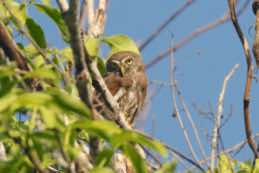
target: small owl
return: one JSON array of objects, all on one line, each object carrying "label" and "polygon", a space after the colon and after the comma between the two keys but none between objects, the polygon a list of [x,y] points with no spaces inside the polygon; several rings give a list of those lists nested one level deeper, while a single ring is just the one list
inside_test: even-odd
[{"label": "small owl", "polygon": [[138,54],[131,52],[127,51],[124,51],[113,54],[108,60],[106,64],[106,69],[107,71],[104,79],[108,88],[116,101],[117,101],[121,110],[125,114],[125,118],[129,124],[133,124],[133,122],[138,112],[143,106],[146,95],[147,89],[147,77],[145,73],[144,65],[141,58]]}]

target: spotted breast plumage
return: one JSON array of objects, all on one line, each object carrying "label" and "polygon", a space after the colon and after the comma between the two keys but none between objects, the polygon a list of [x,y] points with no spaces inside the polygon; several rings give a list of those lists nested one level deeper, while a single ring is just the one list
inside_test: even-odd
[{"label": "spotted breast plumage", "polygon": [[126,119],[129,124],[133,124],[134,120],[136,116],[143,106],[145,100],[147,89],[147,77],[145,71],[144,65],[142,61],[141,56],[135,53],[127,51],[123,51],[114,54],[107,60],[106,67],[107,72],[104,79],[108,88],[116,101],[119,105],[120,109],[124,114]]}]

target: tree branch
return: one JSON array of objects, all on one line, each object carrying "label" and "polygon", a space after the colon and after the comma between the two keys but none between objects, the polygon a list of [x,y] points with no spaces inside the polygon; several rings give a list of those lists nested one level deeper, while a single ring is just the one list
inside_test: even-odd
[{"label": "tree branch", "polygon": [[143,51],[146,46],[150,43],[160,34],[162,30],[166,28],[167,25],[168,27],[168,24],[176,18],[186,10],[187,8],[188,7],[196,1],[194,0],[187,0],[183,5],[169,16],[170,17],[166,19],[156,30],[151,33],[149,37],[144,40],[140,45],[139,47],[140,51]]},{"label": "tree branch", "polygon": [[[189,43],[195,38],[196,38],[202,34],[206,33],[206,32],[219,26],[220,25],[225,23],[230,20],[230,17],[228,12],[227,14],[213,22],[210,23],[204,26],[198,28],[182,39],[173,46],[175,47],[171,47],[155,56],[145,65],[145,68],[148,69],[156,64],[168,56],[171,52],[175,52],[177,51],[184,46]],[[246,0],[238,12],[238,15],[242,14],[245,10],[249,4],[250,0]]]},{"label": "tree branch", "polygon": [[243,105],[245,124],[245,130],[248,143],[253,153],[255,158],[258,158],[259,156],[258,152],[257,151],[257,147],[255,142],[252,137],[252,131],[250,121],[250,95],[251,87],[253,76],[253,69],[252,60],[249,47],[248,42],[244,35],[238,22],[238,21],[235,9],[236,5],[236,0],[228,0],[228,3],[230,11],[231,20],[237,33],[242,45],[244,52],[247,65],[246,81],[243,100]]},{"label": "tree branch", "polygon": [[10,35],[2,22],[0,22],[0,46],[4,51],[5,55],[9,57],[10,60],[14,60],[19,68],[28,72],[29,68],[26,62],[26,58],[23,55],[21,51],[20,51]]},{"label": "tree branch", "polygon": [[239,68],[239,64],[236,64],[226,76],[225,76],[220,94],[218,100],[217,112],[215,116],[214,122],[214,126],[212,134],[211,145],[211,157],[210,168],[212,172],[214,171],[215,167],[215,162],[217,151],[218,142],[219,130],[221,126],[221,120],[223,112],[223,102],[226,89],[229,79],[234,75],[235,71]]}]

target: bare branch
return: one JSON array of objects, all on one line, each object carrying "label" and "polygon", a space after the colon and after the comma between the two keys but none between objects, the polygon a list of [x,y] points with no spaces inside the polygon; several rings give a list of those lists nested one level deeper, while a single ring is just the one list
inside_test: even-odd
[{"label": "bare branch", "polygon": [[253,7],[253,11],[256,17],[255,26],[255,35],[253,47],[253,52],[257,67],[258,69],[259,65],[259,9],[258,11],[259,7],[259,2],[258,0],[254,0],[253,2],[252,9]]},{"label": "bare branch", "polygon": [[181,93],[180,95],[180,91],[178,87],[177,83],[175,83],[175,88],[177,92],[176,92],[178,96],[183,107],[183,109],[187,118],[190,123],[194,133],[194,135],[199,147],[199,149],[204,159],[206,158],[206,155],[204,147],[201,141],[199,133],[195,123],[192,118],[191,114],[186,104],[182,95]]},{"label": "bare branch", "polygon": [[[156,57],[151,58],[151,60],[145,65],[146,69],[148,69],[169,55],[171,52],[175,52],[184,46],[188,43],[189,43],[195,38],[196,38],[202,34],[206,33],[206,32],[219,26],[222,24],[223,24],[230,20],[230,17],[228,13],[227,14],[213,22],[210,23],[204,26],[198,28],[188,35],[175,44],[174,47],[171,47],[155,56]],[[250,0],[247,0],[242,6],[238,12],[238,15],[242,14],[245,10],[249,4]]]},{"label": "bare branch", "polygon": [[221,126],[221,119],[223,111],[223,102],[226,89],[229,79],[234,75],[235,71],[239,68],[239,64],[236,64],[226,76],[225,76],[222,87],[218,100],[217,112],[215,116],[214,122],[214,126],[212,134],[211,145],[211,158],[210,167],[211,171],[213,171],[215,167],[215,160],[217,152],[218,138],[219,134],[219,129]]},{"label": "bare branch", "polygon": [[238,22],[238,21],[235,9],[236,5],[236,0],[228,0],[228,1],[230,12],[232,22],[240,40],[245,54],[245,57],[247,65],[246,81],[244,95],[243,101],[244,109],[245,129],[246,135],[248,142],[249,145],[253,153],[255,158],[258,158],[259,156],[259,155],[256,148],[257,148],[256,144],[252,137],[252,131],[250,121],[250,95],[251,87],[253,76],[253,69],[252,60],[249,47],[248,42],[244,35]]},{"label": "bare branch", "polygon": [[0,46],[4,51],[4,52],[10,59],[11,60],[15,60],[17,64],[18,67],[23,70],[29,70],[29,68],[27,64],[26,65],[26,60],[21,51],[20,51],[10,35],[2,22],[0,22]]},{"label": "bare branch", "polygon": [[184,126],[180,113],[180,112],[177,105],[176,96],[177,95],[175,87],[176,86],[176,82],[174,74],[175,68],[175,63],[173,55],[171,55],[170,60],[170,64],[169,62],[170,68],[169,66],[170,71],[168,72],[170,72],[169,77],[170,75],[170,83],[172,84],[171,87],[172,92],[173,106],[175,116],[184,134],[185,139],[188,147],[191,153],[194,160],[198,161],[198,158],[195,151],[194,150],[190,140],[189,135],[185,127]]},{"label": "bare branch", "polygon": [[168,26],[168,24],[181,14],[193,3],[196,1],[194,0],[187,0],[184,4],[166,19],[156,30],[151,33],[149,37],[144,40],[140,45],[139,47],[140,51],[143,51],[146,46],[150,43],[160,34],[162,30]]}]

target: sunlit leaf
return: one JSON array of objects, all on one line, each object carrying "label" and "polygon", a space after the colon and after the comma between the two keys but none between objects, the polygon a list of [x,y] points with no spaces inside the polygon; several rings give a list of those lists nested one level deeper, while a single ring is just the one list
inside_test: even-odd
[{"label": "sunlit leaf", "polygon": [[37,69],[26,73],[24,77],[27,78],[35,78],[50,79],[54,80],[58,79],[58,74],[51,69],[45,68],[39,68]]},{"label": "sunlit leaf", "polygon": [[90,173],[114,173],[112,169],[108,168],[95,168],[91,170]]},{"label": "sunlit leaf", "polygon": [[234,165],[235,166],[233,161],[226,155],[225,154],[221,154],[219,160],[218,166],[219,170],[219,172],[230,173],[232,173],[234,169]]},{"label": "sunlit leaf", "polygon": [[115,124],[112,122],[104,120],[97,120],[95,121],[86,120],[82,121],[78,121],[72,124],[72,127],[75,128],[83,129],[90,133],[94,134],[100,137],[105,139],[110,140],[110,139],[113,135],[121,133],[121,129]]},{"label": "sunlit leaf", "polygon": [[108,56],[108,58],[114,54],[118,52],[124,51],[128,51],[133,52],[137,54],[140,54],[138,47],[134,41],[126,35],[114,35],[109,37],[105,37],[101,40],[104,42],[108,44],[111,48],[111,50]]},{"label": "sunlit leaf", "polygon": [[158,152],[164,156],[167,154],[166,150],[163,146],[162,144],[155,140],[149,139],[143,135],[141,134],[130,131],[126,131],[126,129],[124,132],[118,135],[114,138],[113,139],[112,143],[117,147],[124,144],[124,143],[128,143],[132,142],[140,144],[153,150]]},{"label": "sunlit leaf", "polygon": [[26,6],[25,4],[16,2],[16,1],[11,0],[7,0],[6,3],[6,7],[7,5],[8,10],[10,10],[11,14],[9,15],[13,15],[14,19],[13,17],[14,21],[13,19],[14,24],[19,27],[21,25],[25,25],[27,17]]},{"label": "sunlit leaf", "polygon": [[42,29],[33,19],[28,17],[26,20],[26,25],[29,32],[29,33],[33,39],[39,46],[40,47],[45,49],[47,47],[47,43],[46,43],[44,31]]},{"label": "sunlit leaf", "polygon": [[100,39],[98,38],[89,37],[85,37],[84,39],[84,43],[88,53],[91,57],[96,57],[98,54],[99,47],[100,43]]}]

